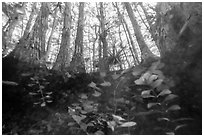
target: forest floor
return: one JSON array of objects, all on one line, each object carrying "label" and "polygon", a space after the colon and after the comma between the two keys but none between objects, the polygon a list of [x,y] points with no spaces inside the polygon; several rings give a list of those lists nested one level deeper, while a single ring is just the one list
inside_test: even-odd
[{"label": "forest floor", "polygon": [[[3,104],[2,131],[4,135],[8,134],[21,135],[19,134],[28,135],[92,135],[115,134],[119,135],[130,134],[146,135],[151,134],[201,134],[200,127],[197,119],[188,115],[185,116],[179,113],[182,109],[177,95],[168,89],[172,85],[171,82],[164,84],[166,79],[162,72],[158,69],[163,66],[157,63],[148,68],[141,67],[133,68],[123,71],[104,73],[79,74],[71,75],[69,74],[65,77],[53,71],[49,71],[41,68],[30,69],[29,66],[26,71],[15,71],[15,67],[11,67],[12,78],[9,78],[9,66],[6,66],[6,72],[3,68],[3,94]],[[146,83],[143,82],[146,78]]]}]

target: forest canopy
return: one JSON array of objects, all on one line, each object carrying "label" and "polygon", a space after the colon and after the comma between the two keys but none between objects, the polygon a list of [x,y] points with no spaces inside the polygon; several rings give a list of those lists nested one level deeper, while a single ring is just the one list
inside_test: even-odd
[{"label": "forest canopy", "polygon": [[[3,3],[2,7],[3,43],[3,55],[5,56],[11,52],[15,48],[20,48],[19,50],[28,54],[18,55],[19,58],[25,58],[25,61],[32,62],[44,61],[50,67],[55,66],[59,64],[63,66],[62,61],[63,60],[67,67],[70,63],[74,53],[78,52],[76,48],[78,39],[82,39],[81,43],[80,43],[83,48],[83,58],[87,71],[90,72],[96,70],[96,63],[107,55],[110,62],[108,62],[113,68],[111,69],[125,69],[135,64],[139,64],[141,61],[141,52],[147,52],[140,48],[146,46],[155,56],[161,56],[157,47],[158,43],[152,37],[160,37],[155,35],[158,31],[156,27],[156,19],[158,15],[157,10],[156,3],[125,3],[116,3],[112,2],[102,3],[85,3],[80,6],[81,3],[64,3],[60,2],[42,3],[11,3],[7,3]],[[137,22],[137,30],[134,30],[132,23],[136,24],[133,22]],[[137,38],[136,34],[138,29],[141,38]],[[83,17],[79,21],[80,11]],[[61,58],[57,60],[58,55],[63,54]],[[127,13],[126,8],[132,10]],[[144,41],[142,46],[139,41]],[[132,22],[131,18],[137,19]],[[20,47],[25,47],[22,51]],[[80,21],[83,23],[79,26]],[[82,35],[79,32],[80,31]]]}]

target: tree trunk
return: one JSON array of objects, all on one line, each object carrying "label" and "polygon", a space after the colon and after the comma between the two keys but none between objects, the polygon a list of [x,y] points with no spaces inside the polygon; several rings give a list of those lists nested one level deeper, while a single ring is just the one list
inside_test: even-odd
[{"label": "tree trunk", "polygon": [[42,58],[45,54],[46,37],[46,33],[48,28],[48,20],[49,10],[48,6],[46,2],[43,2],[41,6],[41,13],[40,11],[41,17],[39,21],[40,25],[39,28],[39,32],[40,46],[40,50],[39,55],[40,53],[39,57],[41,60],[41,56]]},{"label": "tree trunk", "polygon": [[[120,48],[123,49],[124,48],[123,45],[123,41],[121,37],[121,30],[119,25],[119,36],[121,44],[120,43]],[[130,67],[130,62],[129,61],[126,53],[124,49],[123,52],[125,56],[126,60],[128,64],[128,67]]]},{"label": "tree trunk", "polygon": [[[13,55],[19,59],[23,60],[24,61],[30,62],[30,57],[29,53],[30,53],[32,49],[30,48],[30,44],[29,44],[31,41],[30,42],[31,34],[32,31],[33,32],[31,28],[33,18],[36,11],[36,4],[38,3],[34,2],[32,5],[32,10],[30,15],[29,18],[28,23],[27,21],[26,27],[24,31],[23,35],[19,40],[19,44],[18,42],[15,48],[12,53]],[[30,33],[30,29],[31,31]]]},{"label": "tree trunk", "polygon": [[85,4],[84,2],[80,2],[79,7],[79,15],[78,20],[77,33],[75,41],[75,49],[74,54],[72,58],[72,60],[70,64],[70,71],[74,73],[84,73],[85,71],[85,67],[83,55],[83,37],[84,21],[84,4]]},{"label": "tree trunk", "polygon": [[[129,45],[129,48],[132,54],[133,60],[134,58],[134,63],[135,65],[139,64],[138,55],[136,50],[135,45],[133,41],[132,37],[127,24],[123,16],[120,12],[118,5],[117,7],[117,2],[116,5],[113,5],[116,7],[118,15],[118,19],[119,18],[121,22],[126,35],[127,41]],[[127,33],[126,33],[125,28],[127,31]],[[127,36],[129,35],[129,37]],[[130,39],[130,43],[129,41]],[[132,50],[133,48],[133,52]],[[128,35],[127,34],[128,33]]]},{"label": "tree trunk", "polygon": [[[69,56],[70,40],[71,32],[70,34],[71,26],[71,4],[70,2],[66,2],[65,4],[64,17],[64,23],[62,33],[62,37],[61,44],[58,56],[57,57],[56,61],[53,67],[53,69],[58,70],[65,71],[67,67],[68,67],[70,62],[69,58],[68,54]],[[53,24],[54,26],[54,23]]]},{"label": "tree trunk", "polygon": [[95,30],[94,28],[95,32],[96,38],[94,38],[93,45],[93,59],[92,57],[93,63],[93,71],[95,71],[96,64],[95,55],[95,45],[96,41],[98,38],[97,26],[95,24]]},{"label": "tree trunk", "polygon": [[[12,41],[12,36],[15,28],[18,24],[20,21],[20,17],[25,14],[21,13],[19,13],[17,8],[12,9],[12,12],[8,12],[7,9],[7,8],[10,9],[3,1],[2,6],[2,10],[9,19],[4,27],[3,26],[2,33],[2,43],[4,48],[3,55],[8,53],[7,49],[8,51],[7,47],[8,47],[15,45]],[[15,50],[13,50],[12,54],[14,54],[14,56],[19,57],[17,54],[15,56]],[[16,47],[20,45],[16,45],[15,49],[19,47]],[[24,7],[21,8],[24,9]]]},{"label": "tree trunk", "polygon": [[100,21],[101,25],[101,35],[100,35],[103,45],[103,58],[107,57],[108,56],[107,47],[108,45],[106,40],[107,32],[105,28],[105,21],[104,12],[103,14],[104,11],[103,4],[104,3],[100,2],[100,11],[101,23]]},{"label": "tree trunk", "polygon": [[157,27],[158,34],[156,44],[158,49],[160,53],[160,57],[163,58],[164,55],[165,57],[165,53],[167,49],[166,46],[165,42],[166,38],[165,34],[166,35],[167,34],[162,33],[164,32],[163,30],[165,23],[164,25],[165,20],[164,22],[165,15],[163,15],[158,11],[161,11],[162,7],[162,3],[158,3],[160,4],[157,4],[156,9],[156,19],[157,19],[155,23],[155,24]]},{"label": "tree trunk", "polygon": [[[46,53],[49,54],[51,48],[51,44],[50,46],[52,38],[55,28],[57,24],[57,20],[58,22],[57,18],[58,8],[58,4],[55,9],[54,15],[53,16],[54,20],[52,25],[52,29],[48,40],[47,46],[46,50],[47,48]],[[46,60],[48,56],[49,55],[46,55]]]},{"label": "tree trunk", "polygon": [[99,66],[100,72],[108,72],[109,70],[109,65],[107,61],[108,53],[107,51],[108,45],[106,38],[107,36],[107,32],[105,28],[105,18],[104,13],[103,2],[100,2],[100,22],[101,32],[99,36],[99,38],[103,45],[102,47],[103,51],[103,57],[100,61],[99,59]]},{"label": "tree trunk", "polygon": [[136,47],[133,41],[133,39],[130,32],[129,28],[124,18],[123,21],[125,26],[124,27],[124,31],[125,29],[126,28],[129,38],[132,48],[134,52],[133,51],[134,55],[133,53],[135,60],[135,65],[139,64],[138,53],[135,47]]},{"label": "tree trunk", "polygon": [[[147,22],[149,26],[149,27],[146,28],[149,30],[149,31],[151,35],[151,36],[155,43],[160,53],[160,57],[161,59],[164,55],[166,50],[163,42],[163,38],[159,36],[156,35],[156,27],[159,28],[158,26],[160,26],[160,22],[158,25],[152,24],[153,23],[149,20],[152,18],[149,17],[147,12],[145,8],[142,3],[139,3],[139,4],[143,11],[145,15]],[[160,16],[158,12],[156,13],[157,15],[157,20],[162,19],[158,16]],[[158,5],[159,11],[161,11],[161,9],[159,7]]]},{"label": "tree trunk", "polygon": [[126,2],[124,2],[124,4],[126,8],[127,12],[133,27],[135,35],[141,51],[142,62],[147,62],[145,61],[149,58],[155,58],[154,54],[152,53],[145,42],[141,32],[140,27],[135,17],[131,6],[130,3]]},{"label": "tree trunk", "polygon": [[[156,43],[156,41],[155,30],[153,25],[151,21],[149,20],[152,18],[149,17],[147,12],[145,8],[142,3],[139,3],[139,4],[143,11],[145,15],[147,22],[149,26],[149,27],[146,28],[150,31],[148,32],[150,32],[151,36]],[[139,14],[139,11],[138,12]]]},{"label": "tree trunk", "polygon": [[75,41],[75,54],[78,53],[83,53],[83,36],[84,22],[84,2],[80,2],[79,9],[79,16],[78,20],[77,33]]}]

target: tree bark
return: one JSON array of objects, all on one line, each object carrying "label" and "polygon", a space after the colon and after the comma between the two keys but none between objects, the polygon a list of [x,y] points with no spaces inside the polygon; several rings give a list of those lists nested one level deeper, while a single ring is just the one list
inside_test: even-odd
[{"label": "tree bark", "polygon": [[100,32],[99,38],[101,41],[103,45],[102,48],[103,46],[103,57],[100,61],[99,59],[99,66],[100,72],[108,72],[109,70],[109,65],[107,61],[108,54],[107,47],[108,49],[108,44],[106,39],[107,35],[107,31],[105,27],[105,20],[104,11],[103,2],[100,2],[100,20],[101,34]]},{"label": "tree bark", "polygon": [[70,61],[70,57],[68,56],[69,54],[70,43],[70,39],[71,33],[70,34],[71,26],[71,4],[70,2],[66,2],[65,4],[64,17],[64,23],[62,33],[62,37],[60,49],[55,63],[53,69],[58,70],[65,71],[66,69],[69,65]]},{"label": "tree bark", "polygon": [[[145,15],[147,22],[149,26],[149,27],[146,28],[149,30],[149,31],[154,41],[156,42],[156,40],[155,31],[153,30],[155,30],[153,25],[151,21],[150,22],[150,17],[149,17],[147,12],[145,8],[142,3],[139,3],[139,4],[143,11]],[[138,13],[139,13],[139,12],[138,11]]]},{"label": "tree bark", "polygon": [[40,21],[39,24],[40,22],[39,30],[39,34],[40,44],[41,42],[40,47],[40,53],[39,57],[41,60],[41,56],[42,58],[45,54],[46,49],[45,51],[46,39],[46,34],[48,27],[48,20],[49,10],[48,6],[46,2],[43,2],[41,6],[41,10],[40,15],[41,13],[41,19],[38,21]]},{"label": "tree bark", "polygon": [[103,44],[103,58],[107,57],[108,56],[107,47],[108,45],[106,40],[107,32],[105,28],[105,22],[104,11],[103,4],[104,3],[100,2],[100,11],[101,23],[100,21],[101,25],[101,33],[100,37]]},{"label": "tree bark", "polygon": [[124,25],[124,31],[125,29],[126,28],[129,38],[131,44],[129,45],[131,45],[134,52],[133,51],[134,55],[133,53],[135,60],[135,65],[139,64],[138,53],[135,47],[135,45],[133,41],[133,39],[130,32],[129,28],[125,20],[126,19],[123,19]]},{"label": "tree bark", "polygon": [[[139,64],[138,54],[137,53],[134,42],[133,41],[131,34],[129,30],[129,28],[125,20],[123,15],[121,14],[118,5],[117,7],[117,2],[116,5],[114,5],[116,8],[118,13],[118,17],[121,21],[122,25],[126,35],[127,40],[129,47],[130,50],[133,58],[134,62],[135,65]],[[127,29],[127,33],[126,32]],[[128,35],[126,34],[128,33]]]},{"label": "tree bark", "polygon": [[58,4],[55,9],[54,15],[53,16],[54,20],[52,25],[52,29],[48,40],[47,46],[46,50],[47,49],[46,51],[49,52],[51,47],[50,46],[50,45],[54,31],[57,24],[57,20],[58,22],[57,18],[58,8]]},{"label": "tree bark", "polygon": [[[123,46],[123,42],[121,36],[121,30],[119,25],[119,36],[121,44],[120,43],[120,48],[123,49],[124,47]],[[126,52],[123,50],[123,52],[125,56],[126,60],[128,64],[128,67],[130,67],[130,63],[127,56]]]},{"label": "tree bark", "polygon": [[[18,12],[18,8],[16,7],[11,7],[7,5],[7,4],[3,2],[2,5],[2,10],[7,17],[9,18],[5,26],[3,26],[2,33],[2,43],[4,48],[3,51],[3,55],[6,54],[7,54],[8,50],[7,52],[7,47],[9,47],[14,45],[16,44],[12,42],[12,36],[15,29],[15,28],[20,21],[20,17],[23,16],[24,16],[24,11],[20,12]],[[10,52],[15,55],[13,56],[19,57],[20,56],[16,54],[16,55],[13,53],[15,53],[15,49],[16,49],[20,48],[18,46],[20,45],[16,45],[13,51],[14,52]],[[25,5],[24,5],[20,8],[23,10]],[[13,12],[8,12],[8,11],[12,11]]]},{"label": "tree bark", "polygon": [[145,62],[146,59],[151,58],[155,58],[155,56],[153,54],[150,50],[145,42],[141,32],[140,27],[135,17],[131,6],[130,3],[126,2],[124,2],[124,4],[126,8],[127,12],[133,27],[135,35],[141,51],[142,62]]},{"label": "tree bark", "polygon": [[77,53],[81,53],[82,55],[83,51],[83,36],[84,22],[84,2],[80,2],[79,9],[79,16],[78,20],[77,33],[75,41],[75,54]]},{"label": "tree bark", "polygon": [[83,37],[84,21],[84,7],[85,3],[84,2],[80,2],[79,5],[79,15],[78,20],[77,33],[75,41],[75,49],[74,54],[72,58],[72,60],[70,64],[70,71],[74,73],[84,73],[86,71],[85,68],[84,60],[83,55],[83,47],[84,49],[83,42]]},{"label": "tree bark", "polygon": [[95,25],[94,27],[96,38],[94,38],[93,45],[93,58],[92,56],[93,64],[93,71],[94,71],[96,66],[95,55],[95,45],[96,41],[98,38],[97,26]]},{"label": "tree bark", "polygon": [[[17,58],[23,60],[21,61],[31,62],[33,61],[30,61],[30,57],[29,53],[30,54],[32,49],[31,48],[30,43],[31,33],[32,32],[33,32],[31,27],[33,18],[35,14],[36,10],[36,5],[37,3],[36,2],[32,4],[32,9],[31,13],[29,17],[29,19],[26,25],[26,27],[24,31],[23,35],[19,40],[19,41],[16,46],[14,50],[13,50],[11,54],[12,54]],[[30,31],[31,29],[31,32]]]}]

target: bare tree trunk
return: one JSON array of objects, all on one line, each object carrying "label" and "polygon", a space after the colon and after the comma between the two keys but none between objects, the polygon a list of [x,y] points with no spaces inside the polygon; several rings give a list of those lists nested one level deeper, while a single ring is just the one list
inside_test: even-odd
[{"label": "bare tree trunk", "polygon": [[105,28],[105,18],[104,13],[103,2],[100,2],[100,20],[101,34],[99,35],[99,39],[100,39],[103,45],[103,57],[100,61],[99,59],[99,66],[100,72],[108,72],[109,70],[109,65],[106,60],[108,56],[108,50],[107,52],[108,44],[106,39],[107,35],[107,30]]},{"label": "bare tree trunk", "polygon": [[[136,65],[139,64],[138,56],[137,53],[134,42],[133,41],[132,37],[127,24],[122,14],[121,14],[118,6],[116,2],[116,5],[113,4],[114,7],[116,7],[118,14],[118,16],[121,22],[126,35],[129,46],[129,48],[132,54],[134,60],[134,64]],[[127,33],[126,33],[125,28],[127,31]],[[128,37],[129,34],[129,39]],[[129,41],[130,39],[130,43]],[[133,48],[133,52],[132,50]],[[128,36],[127,34],[128,33]]]},{"label": "bare tree trunk", "polygon": [[80,2],[79,9],[79,16],[78,20],[77,33],[75,41],[75,54],[78,53],[83,53],[83,34],[84,20],[84,2]]},{"label": "bare tree trunk", "polygon": [[[32,49],[29,43],[32,41],[30,41],[32,29],[31,28],[33,18],[36,11],[36,5],[37,3],[36,2],[32,4],[32,8],[31,15],[30,13],[29,19],[26,25],[26,27],[24,31],[23,35],[19,40],[19,41],[16,46],[14,50],[12,52],[13,55],[19,59],[23,60],[24,61],[31,62],[30,60],[30,56],[28,56]],[[30,31],[31,29],[31,33]]]},{"label": "bare tree trunk", "polygon": [[126,28],[129,38],[130,42],[132,46],[132,48],[134,52],[134,55],[133,53],[135,60],[135,65],[139,64],[138,53],[135,47],[136,47],[133,41],[133,39],[130,32],[129,28],[124,18],[123,21],[125,26],[124,29],[125,31],[125,27]]},{"label": "bare tree trunk", "polygon": [[[156,25],[157,27],[158,29],[159,27],[157,26],[161,26],[159,25],[161,24],[155,25],[156,23],[153,25],[151,21],[150,20],[151,18],[149,17],[147,12],[145,8],[142,3],[138,3],[142,9],[145,15],[147,22],[149,26],[149,28],[146,24],[146,26],[150,33],[152,38],[154,41],[160,53],[160,57],[161,59],[164,55],[166,50],[163,42],[163,38],[159,36],[156,35]],[[160,19],[159,15],[157,18],[158,20]],[[160,8],[159,5],[158,3],[158,8]],[[157,15],[161,14],[159,13],[157,13]],[[138,13],[139,13],[139,12],[137,9]]]},{"label": "bare tree trunk", "polygon": [[[146,26],[150,33],[154,41],[156,42],[155,31],[153,30],[155,30],[153,26],[151,25],[153,25],[150,20],[150,17],[149,17],[147,12],[145,8],[142,3],[139,3],[139,4],[143,11],[145,15],[147,22],[149,26],[149,28],[146,24]],[[138,12],[139,14],[139,11]],[[142,18],[142,17],[141,16],[141,18]]]},{"label": "bare tree trunk", "polygon": [[105,28],[105,21],[104,12],[103,14],[104,11],[103,4],[104,3],[100,2],[100,9],[101,23],[100,21],[101,25],[101,35],[100,35],[103,45],[103,58],[104,58],[108,56],[107,47],[108,45],[106,40],[107,32]]},{"label": "bare tree trunk", "polygon": [[36,7],[37,3],[35,1],[32,6],[32,10],[30,15],[29,18],[28,22],[27,22],[25,30],[21,39],[22,39],[26,40],[28,36],[31,26],[32,22],[36,9]]},{"label": "bare tree trunk", "polygon": [[135,54],[132,49],[131,47],[131,43],[129,39],[128,35],[126,31],[125,25],[122,23],[123,28],[126,36],[129,47],[129,49],[131,52],[134,62],[135,65],[137,65],[137,60],[135,56]]},{"label": "bare tree trunk", "polygon": [[74,54],[72,58],[72,60],[70,64],[70,71],[72,71],[74,73],[84,73],[86,71],[85,68],[84,60],[83,55],[83,47],[84,49],[83,42],[83,37],[84,21],[84,7],[85,3],[84,2],[80,2],[79,5],[79,15],[78,20],[77,33],[75,41],[75,49]]},{"label": "bare tree trunk", "polygon": [[146,59],[151,58],[155,58],[155,57],[148,47],[144,40],[144,39],[141,32],[140,27],[135,17],[131,6],[130,3],[126,2],[124,2],[124,4],[126,8],[128,14],[132,24],[136,38],[140,48],[141,52],[142,62],[145,62]]},{"label": "bare tree trunk", "polygon": [[[8,51],[7,47],[11,46],[9,45],[13,45],[16,44],[12,42],[12,36],[15,28],[20,21],[20,17],[24,15],[25,12],[24,11],[20,12],[17,11],[20,9],[16,8],[12,9],[12,12],[8,12],[7,9],[8,7],[3,1],[2,6],[2,10],[4,13],[9,19],[5,25],[4,27],[3,25],[2,32],[2,42],[4,49],[3,54],[6,54]],[[16,54],[16,55],[13,53],[17,53],[15,51],[15,49],[17,49],[19,45],[16,45],[16,46],[12,53],[14,56],[18,57],[20,56]],[[22,6],[22,9],[26,8],[24,6],[26,5]]]},{"label": "bare tree trunk", "polygon": [[41,56],[42,58],[45,54],[46,49],[45,51],[46,39],[46,34],[48,27],[48,20],[49,10],[47,2],[43,2],[41,6],[41,13],[40,11],[41,17],[39,21],[40,24],[39,29],[39,34],[40,44],[41,42],[40,47],[40,53],[39,57],[41,60]]},{"label": "bare tree trunk", "polygon": [[96,66],[95,55],[95,45],[96,41],[98,38],[97,26],[95,24],[95,32],[96,38],[94,38],[93,45],[93,59],[92,57],[93,63],[93,71],[94,71]]},{"label": "bare tree trunk", "polygon": [[49,9],[47,3],[41,3],[41,7],[35,22],[32,29],[29,34],[29,38],[25,39],[30,43],[25,44],[30,46],[29,47],[26,47],[31,50],[31,51],[22,54],[30,58],[30,62],[36,63],[37,64],[45,66],[43,59],[44,55],[45,57],[45,52],[46,36],[46,32],[48,28],[48,21]]},{"label": "bare tree trunk", "polygon": [[[101,40],[99,35],[98,46],[99,44],[99,52],[98,50],[99,54],[99,62],[102,58],[102,45]],[[100,28],[98,32],[100,34],[101,33]]]},{"label": "bare tree trunk", "polygon": [[[165,21],[164,20],[165,16],[164,18],[165,15],[160,14],[159,10],[160,12],[162,8],[162,3],[158,3],[156,9],[157,9],[156,12],[156,17],[157,19],[155,24],[157,27],[158,34],[156,42],[157,47],[160,53],[160,57],[162,58],[164,56],[167,49],[166,48],[166,42],[165,44],[166,36],[163,32],[164,32],[163,28],[165,23],[164,23]],[[173,42],[172,44],[174,45]]]},{"label": "bare tree trunk", "polygon": [[[95,66],[99,67],[99,63],[102,58],[102,48],[100,36],[101,32],[101,30],[99,26],[98,32],[99,36],[98,43],[99,48],[98,49],[98,61]],[[98,4],[96,3],[97,17],[100,23],[101,20],[100,19],[100,14],[99,10],[101,9],[98,8]]]},{"label": "bare tree trunk", "polygon": [[[61,43],[60,50],[55,63],[53,69],[58,70],[65,71],[66,69],[69,65],[70,61],[70,57],[68,56],[69,52],[70,44],[70,40],[71,32],[70,34],[71,26],[71,4],[70,2],[66,2],[65,4],[64,17],[64,23],[62,33],[62,38]],[[54,26],[54,23],[53,24]]]},{"label": "bare tree trunk", "polygon": [[48,18],[49,12],[47,3],[42,3],[41,5],[40,12],[39,12],[35,22],[30,32],[28,34],[27,31],[24,35],[26,36],[24,40],[21,42],[25,41],[24,42],[26,41],[27,43],[22,44],[27,46],[26,48],[24,47],[25,52],[20,52],[21,55],[25,56],[29,62],[37,63],[38,64],[42,64],[43,66],[43,61],[42,63],[41,58],[45,56],[45,46],[46,40],[45,42],[46,36],[46,32],[48,28]]},{"label": "bare tree trunk", "polygon": [[53,16],[54,20],[52,25],[52,29],[48,40],[47,46],[46,50],[47,48],[46,52],[49,53],[50,51],[51,45],[50,45],[54,31],[57,24],[57,20],[58,22],[57,18],[58,8],[58,4],[55,9],[54,15]]},{"label": "bare tree trunk", "polygon": [[[121,44],[120,43],[120,48],[123,49],[123,43],[121,36],[121,32],[120,27],[119,25],[119,36]],[[130,63],[127,56],[125,51],[123,50],[123,52],[125,56],[126,60],[128,64],[128,67],[130,67]]]}]

